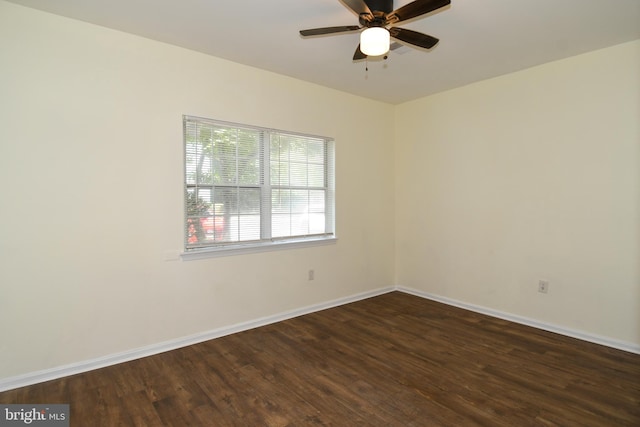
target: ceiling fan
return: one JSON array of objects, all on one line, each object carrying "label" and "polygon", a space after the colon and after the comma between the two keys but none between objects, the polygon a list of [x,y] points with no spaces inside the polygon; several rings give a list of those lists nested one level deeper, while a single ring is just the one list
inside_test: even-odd
[{"label": "ceiling fan", "polygon": [[340,26],[309,29],[299,31],[302,36],[314,36],[350,32],[363,29],[358,46],[352,60],[360,60],[372,56],[384,55],[390,50],[390,37],[405,43],[431,50],[439,41],[437,38],[404,28],[394,27],[393,25],[428,13],[450,4],[450,0],[416,0],[393,11],[393,0],[339,0],[359,16],[360,25]]}]

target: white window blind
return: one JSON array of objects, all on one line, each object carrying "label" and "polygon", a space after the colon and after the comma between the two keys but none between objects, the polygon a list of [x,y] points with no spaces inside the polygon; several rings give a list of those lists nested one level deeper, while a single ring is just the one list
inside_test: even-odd
[{"label": "white window blind", "polygon": [[223,122],[184,115],[185,171],[185,250],[192,251],[214,248],[232,248],[241,245],[293,241],[334,237],[334,144],[332,139]]}]

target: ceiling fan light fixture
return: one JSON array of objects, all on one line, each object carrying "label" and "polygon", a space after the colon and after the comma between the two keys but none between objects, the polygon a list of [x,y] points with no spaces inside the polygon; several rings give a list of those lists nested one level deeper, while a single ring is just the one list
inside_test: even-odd
[{"label": "ceiling fan light fixture", "polygon": [[388,52],[390,47],[390,35],[388,30],[383,27],[370,27],[363,31],[360,36],[360,49],[366,56],[379,56]]}]

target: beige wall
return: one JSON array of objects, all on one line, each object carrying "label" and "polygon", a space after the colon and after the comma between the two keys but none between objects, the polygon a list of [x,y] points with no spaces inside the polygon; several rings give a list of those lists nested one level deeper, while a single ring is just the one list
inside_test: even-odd
[{"label": "beige wall", "polygon": [[[396,257],[397,284],[433,295],[531,319],[575,331],[640,346],[640,40],[532,68],[400,105],[396,110]],[[551,282],[548,295],[536,292],[539,278]]]},{"label": "beige wall", "polygon": [[[153,41],[0,2],[0,379],[87,360],[391,286],[394,279],[394,196],[392,146],[393,107]],[[183,229],[182,114],[193,115],[333,137],[337,154],[337,245],[184,262],[165,260],[165,253],[182,249]],[[307,270],[315,269],[315,281],[307,281]]]}]

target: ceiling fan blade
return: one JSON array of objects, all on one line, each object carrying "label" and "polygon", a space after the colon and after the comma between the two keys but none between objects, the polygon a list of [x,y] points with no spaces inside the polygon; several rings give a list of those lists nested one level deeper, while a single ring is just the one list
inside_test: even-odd
[{"label": "ceiling fan blade", "polygon": [[450,0],[416,0],[388,14],[386,20],[387,23],[395,23],[411,19],[418,16],[428,13],[450,4]]},{"label": "ceiling fan blade", "polygon": [[359,44],[354,54],[353,59],[354,61],[359,60],[361,60],[367,58],[367,55],[362,52],[360,48],[360,44]]},{"label": "ceiling fan blade", "polygon": [[319,28],[303,30],[300,30],[300,34],[303,36],[312,36],[329,34],[345,32],[353,31],[361,29],[359,28],[361,27],[353,25],[354,26],[342,26]]},{"label": "ceiling fan blade", "polygon": [[364,0],[339,0],[343,3],[354,12],[357,14],[355,15],[367,14],[371,15],[372,14],[367,4]]},{"label": "ceiling fan blade", "polygon": [[389,29],[391,37],[392,37],[406,43],[410,44],[427,49],[433,48],[439,41],[439,39],[433,37],[425,34],[403,28],[393,27]]}]

